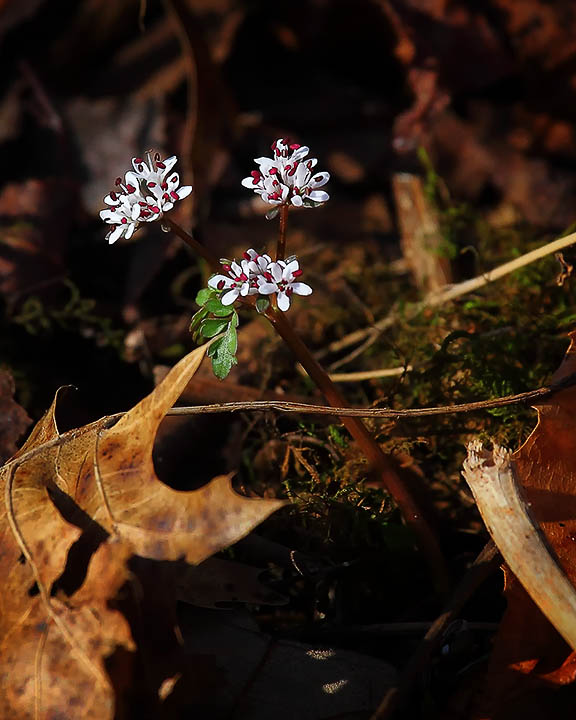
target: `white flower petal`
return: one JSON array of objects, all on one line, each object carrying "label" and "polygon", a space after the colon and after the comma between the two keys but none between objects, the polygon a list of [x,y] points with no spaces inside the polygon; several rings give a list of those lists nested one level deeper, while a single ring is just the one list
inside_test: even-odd
[{"label": "white flower petal", "polygon": [[224,283],[224,288],[228,288],[233,282],[231,278],[221,274],[219,274],[212,277],[208,280],[208,286],[214,289],[221,289],[217,286],[223,281]]},{"label": "white flower petal", "polygon": [[288,310],[290,306],[290,296],[283,291],[280,291],[277,296],[277,304],[279,309],[284,312]]},{"label": "white flower petal", "polygon": [[190,195],[193,189],[192,186],[182,186],[177,190],[175,191],[178,196],[181,200],[185,198]]},{"label": "white flower petal", "polygon": [[326,202],[329,198],[329,194],[323,191],[311,191],[307,197],[313,201],[321,203]]},{"label": "white flower petal", "polygon": [[235,277],[239,276],[242,272],[242,269],[240,265],[235,261],[233,261],[230,266]]},{"label": "white flower petal", "polygon": [[283,276],[283,268],[279,262],[273,262],[269,264],[268,270],[271,274],[275,282],[277,283],[281,281]]},{"label": "white flower petal", "polygon": [[278,287],[276,283],[264,282],[259,285],[258,290],[261,294],[265,295],[269,295],[274,293],[278,291]]},{"label": "white flower petal", "polygon": [[330,174],[327,172],[322,172],[314,176],[310,181],[309,186],[312,188],[316,188],[321,187],[327,183],[330,178]]},{"label": "white flower petal", "polygon": [[124,227],[123,225],[118,225],[114,230],[110,232],[108,236],[108,240],[109,244],[113,244],[114,243],[123,235]]},{"label": "white flower petal", "polygon": [[227,306],[233,304],[236,300],[238,298],[239,292],[238,288],[233,288],[223,295],[220,299],[222,305]]},{"label": "white flower petal", "polygon": [[301,161],[309,152],[309,148],[306,146],[302,146],[294,151],[290,158],[291,163]]},{"label": "white flower petal", "polygon": [[313,290],[310,286],[305,283],[299,282],[291,283],[290,286],[294,293],[302,296],[306,296],[312,294]]},{"label": "white flower petal", "polygon": [[300,195],[294,195],[291,199],[291,203],[296,207],[300,207],[303,205],[303,201]]},{"label": "white flower petal", "polygon": [[162,171],[162,177],[164,177],[172,168],[176,163],[177,161],[177,157],[178,156],[174,155],[166,159],[161,162],[165,165],[165,167]]},{"label": "white flower petal", "polygon": [[287,264],[283,270],[282,277],[285,282],[291,282],[293,279],[293,273],[299,270],[299,264],[298,260],[293,260]]},{"label": "white flower petal", "polygon": [[298,188],[302,188],[306,186],[310,179],[310,172],[304,163],[301,163],[296,170],[294,182],[294,186]]},{"label": "white flower petal", "polygon": [[277,161],[266,157],[263,157],[254,159],[254,162],[259,165],[260,172],[264,174],[268,174],[271,168],[279,169]]},{"label": "white flower petal", "polygon": [[126,239],[129,239],[133,234],[134,233],[138,226],[136,223],[130,223],[127,230],[125,235]]},{"label": "white flower petal", "polygon": [[113,217],[114,219],[117,215],[118,214],[114,211],[109,209],[102,209],[99,214],[101,219],[106,221],[107,222],[113,222]]}]

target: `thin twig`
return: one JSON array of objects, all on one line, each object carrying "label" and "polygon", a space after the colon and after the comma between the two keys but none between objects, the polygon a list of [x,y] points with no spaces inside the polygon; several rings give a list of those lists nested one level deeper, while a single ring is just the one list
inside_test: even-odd
[{"label": "thin twig", "polygon": [[185,415],[208,414],[243,411],[259,411],[274,410],[285,413],[294,413],[324,415],[336,415],[342,417],[389,418],[400,418],[421,417],[462,413],[492,409],[511,405],[531,403],[543,400],[565,388],[576,384],[576,372],[556,384],[525,392],[482,401],[444,406],[435,406],[424,408],[395,409],[385,408],[356,408],[316,405],[275,400],[267,401],[234,402],[205,405],[176,407],[168,411],[167,415]]},{"label": "thin twig", "polygon": [[[576,233],[572,233],[540,247],[479,276],[454,285],[448,286],[442,290],[429,294],[420,302],[411,307],[406,315],[406,319],[410,319],[416,316],[425,308],[438,306],[479,289],[490,283],[503,277],[536,261],[576,243]],[[401,316],[397,310],[393,310],[390,314],[378,321],[373,326],[355,331],[328,345],[317,357],[338,352],[367,338],[380,333],[393,325]]]}]

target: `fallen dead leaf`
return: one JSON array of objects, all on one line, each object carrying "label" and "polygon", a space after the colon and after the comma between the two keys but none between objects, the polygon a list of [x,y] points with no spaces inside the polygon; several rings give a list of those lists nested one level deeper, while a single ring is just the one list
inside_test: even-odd
[{"label": "fallen dead leaf", "polygon": [[[19,452],[0,469],[0,486],[3,502],[0,512],[0,573],[5,582],[0,601],[0,717],[54,717],[66,709],[70,716],[103,720],[114,717],[116,678],[109,677],[104,662],[118,647],[130,652],[135,646],[127,619],[111,604],[124,584],[135,577],[144,589],[146,562],[159,561],[160,571],[171,560],[198,563],[246,535],[256,525],[282,505],[282,501],[244,498],[232,490],[229,476],[217,477],[196,491],[178,492],[161,483],[153,470],[152,449],[158,426],[202,361],[206,347],[201,347],[183,358],[152,393],[122,417],[108,417],[60,435],[55,416],[58,394]],[[156,582],[148,588],[148,594],[164,595]],[[155,604],[165,613],[169,598]],[[175,609],[176,594],[170,599]]]}]

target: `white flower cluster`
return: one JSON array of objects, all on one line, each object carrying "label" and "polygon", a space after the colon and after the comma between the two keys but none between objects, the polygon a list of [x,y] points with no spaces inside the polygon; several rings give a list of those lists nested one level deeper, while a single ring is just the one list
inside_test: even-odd
[{"label": "white flower cluster", "polygon": [[314,207],[329,200],[329,193],[317,189],[326,184],[330,178],[329,172],[312,173],[318,159],[307,157],[310,148],[296,144],[291,144],[283,139],[278,139],[271,146],[274,153],[274,158],[263,157],[254,159],[260,170],[253,170],[251,175],[242,181],[243,186],[253,190],[266,202],[273,205],[284,205],[291,204],[297,207]]},{"label": "white flower cluster", "polygon": [[169,173],[177,161],[177,156],[172,156],[162,161],[159,153],[148,152],[146,161],[142,158],[132,158],[133,171],[126,172],[124,182],[120,177],[115,180],[116,188],[105,197],[104,201],[109,207],[100,212],[100,218],[112,226],[107,236],[110,245],[124,235],[128,240],[138,228],[141,223],[158,220],[166,212],[173,208],[175,202],[188,196],[193,191],[191,186],[181,186],[178,172]]},{"label": "white flower cluster", "polygon": [[210,278],[208,282],[209,287],[224,292],[221,298],[222,305],[230,305],[236,301],[239,296],[244,297],[257,294],[267,296],[277,293],[277,305],[280,310],[285,311],[289,309],[292,295],[310,295],[313,291],[310,286],[297,280],[302,274],[297,258],[290,258],[286,260],[271,261],[271,257],[265,254],[261,255],[252,249],[248,249],[239,264],[235,261],[228,263],[223,261],[223,269],[227,274],[218,274]]}]

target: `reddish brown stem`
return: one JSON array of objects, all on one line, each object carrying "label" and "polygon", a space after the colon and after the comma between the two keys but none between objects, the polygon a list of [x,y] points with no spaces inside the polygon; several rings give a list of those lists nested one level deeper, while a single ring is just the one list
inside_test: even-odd
[{"label": "reddish brown stem", "polygon": [[289,207],[288,205],[282,205],[280,208],[279,235],[276,254],[276,260],[285,259],[286,249],[286,232]]},{"label": "reddish brown stem", "polygon": [[212,270],[217,272],[221,269],[221,265],[218,259],[203,245],[195,239],[192,235],[188,233],[176,223],[167,217],[163,217],[162,223],[168,226],[174,234],[184,241],[187,245],[204,259],[210,265]]},{"label": "reddish brown stem", "polygon": [[[365,425],[359,418],[341,416],[340,420],[350,433],[367,458],[370,467],[378,476],[383,485],[390,493],[399,507],[407,524],[412,528],[421,549],[427,558],[439,590],[446,592],[449,586],[449,576],[438,541],[419,505]],[[271,306],[265,314],[275,330],[290,348],[332,407],[340,408],[349,407],[335,385],[294,330],[283,313]],[[191,247],[195,250],[216,270],[220,269],[220,263],[209,251],[173,221],[166,220],[172,230]],[[281,236],[278,243],[278,251],[285,252],[285,236],[288,207],[281,207]],[[245,298],[248,302],[254,298]]]},{"label": "reddish brown stem", "polygon": [[[445,592],[449,586],[449,576],[441,550],[436,536],[415,499],[365,425],[358,417],[339,417],[342,423],[350,433],[364,453],[372,470],[377,474],[384,487],[390,492],[400,509],[407,524],[412,528],[421,549],[426,555],[439,589]],[[291,349],[308,374],[318,387],[332,407],[349,407],[335,385],[291,326],[283,313],[270,308],[265,314],[277,332]]]}]

